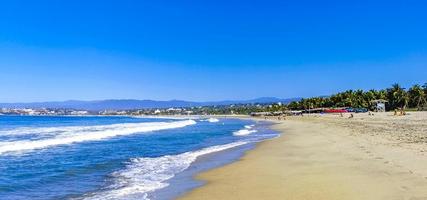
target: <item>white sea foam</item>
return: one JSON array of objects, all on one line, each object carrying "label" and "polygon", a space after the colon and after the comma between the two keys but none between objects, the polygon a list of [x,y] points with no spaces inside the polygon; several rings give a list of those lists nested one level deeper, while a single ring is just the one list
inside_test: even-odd
[{"label": "white sea foam", "polygon": [[249,134],[257,132],[257,130],[253,130],[253,127],[256,125],[245,125],[244,128],[246,129],[242,129],[238,131],[233,132],[233,135],[238,136],[242,136],[249,135]]},{"label": "white sea foam", "polygon": [[247,129],[251,129],[255,126],[253,125],[245,125],[244,127]]},{"label": "white sea foam", "polygon": [[144,158],[146,157],[132,159],[125,169],[116,172],[111,175],[114,177],[114,183],[103,191],[93,194],[87,195],[84,199],[100,200],[125,199],[148,199],[147,193],[166,187],[169,185],[166,181],[174,177],[176,174],[181,172],[188,168],[198,157],[207,154],[217,152],[247,144],[247,142],[235,142],[229,144],[214,146],[191,152],[188,152],[176,155],[166,155],[161,157],[151,158]]},{"label": "white sea foam", "polygon": [[219,119],[215,118],[210,118],[206,119],[203,119],[199,121],[204,121],[212,123],[216,123],[219,122]]},{"label": "white sea foam", "polygon": [[179,128],[196,124],[195,120],[182,120],[184,121],[166,122],[156,122],[134,123],[128,123],[108,125],[98,126],[84,126],[41,128],[31,128],[11,130],[6,133],[9,134],[19,134],[23,132],[37,134],[51,134],[54,136],[48,139],[32,140],[24,140],[0,143],[0,155],[4,153],[25,151],[50,147],[60,145],[64,145],[81,142],[101,140],[113,137],[160,130]]},{"label": "white sea foam", "polygon": [[209,122],[214,123],[219,122],[219,119],[215,118],[210,118],[206,120]]},{"label": "white sea foam", "polygon": [[237,131],[233,133],[233,135],[238,136],[242,136],[249,135],[249,134],[257,132],[257,130],[253,130],[243,129],[238,131]]},{"label": "white sea foam", "polygon": [[142,116],[131,116],[134,118],[146,118],[163,119],[175,119],[179,120],[190,119],[196,120],[201,118],[199,116],[195,116],[179,115],[169,115],[171,116],[165,115],[144,115]]}]

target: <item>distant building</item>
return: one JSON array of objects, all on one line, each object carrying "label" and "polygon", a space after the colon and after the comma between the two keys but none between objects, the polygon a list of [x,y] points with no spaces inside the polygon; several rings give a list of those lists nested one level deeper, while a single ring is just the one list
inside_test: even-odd
[{"label": "distant building", "polygon": [[165,111],[169,112],[180,112],[184,109],[178,108],[170,108]]},{"label": "distant building", "polygon": [[71,113],[69,114],[74,115],[85,115],[89,114],[88,111],[71,111]]},{"label": "distant building", "polygon": [[193,111],[185,111],[186,114],[189,115],[193,114]]}]

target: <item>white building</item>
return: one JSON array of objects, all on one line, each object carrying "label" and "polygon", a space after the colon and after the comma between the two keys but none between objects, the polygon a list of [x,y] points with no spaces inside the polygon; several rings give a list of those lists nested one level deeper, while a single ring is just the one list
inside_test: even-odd
[{"label": "white building", "polygon": [[385,103],[389,102],[388,101],[381,99],[377,99],[379,100],[372,100],[371,103],[373,103],[374,107],[376,112],[385,112],[386,110]]}]

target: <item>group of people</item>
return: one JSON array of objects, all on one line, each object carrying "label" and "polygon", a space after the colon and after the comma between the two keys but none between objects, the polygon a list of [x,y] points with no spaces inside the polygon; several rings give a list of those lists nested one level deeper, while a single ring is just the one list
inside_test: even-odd
[{"label": "group of people", "polygon": [[404,109],[403,108],[397,109],[397,107],[394,111],[394,115],[397,116],[401,116],[406,115],[406,113]]}]

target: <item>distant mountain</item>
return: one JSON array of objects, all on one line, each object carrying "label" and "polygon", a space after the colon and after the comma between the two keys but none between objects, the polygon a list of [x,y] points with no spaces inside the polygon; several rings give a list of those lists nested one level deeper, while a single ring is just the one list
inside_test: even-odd
[{"label": "distant mountain", "polygon": [[95,101],[82,101],[74,100],[55,102],[45,102],[23,103],[0,103],[0,108],[51,108],[74,109],[78,109],[95,111],[104,110],[120,110],[137,109],[158,108],[181,107],[205,106],[222,105],[239,104],[262,103],[273,103],[277,102],[288,103],[292,101],[298,100],[301,98],[295,98],[283,99],[272,97],[263,97],[259,98],[250,100],[235,100],[223,101],[201,102],[195,102],[179,100],[162,101],[148,100],[122,99],[101,100]]},{"label": "distant mountain", "polygon": [[225,101],[209,102],[205,102],[205,104],[216,105],[221,105],[240,104],[244,104],[263,103],[275,103],[280,102],[286,104],[291,102],[294,101],[300,100],[302,98],[290,98],[284,99],[273,97],[260,97],[262,98],[258,98],[250,100],[234,100]]}]

